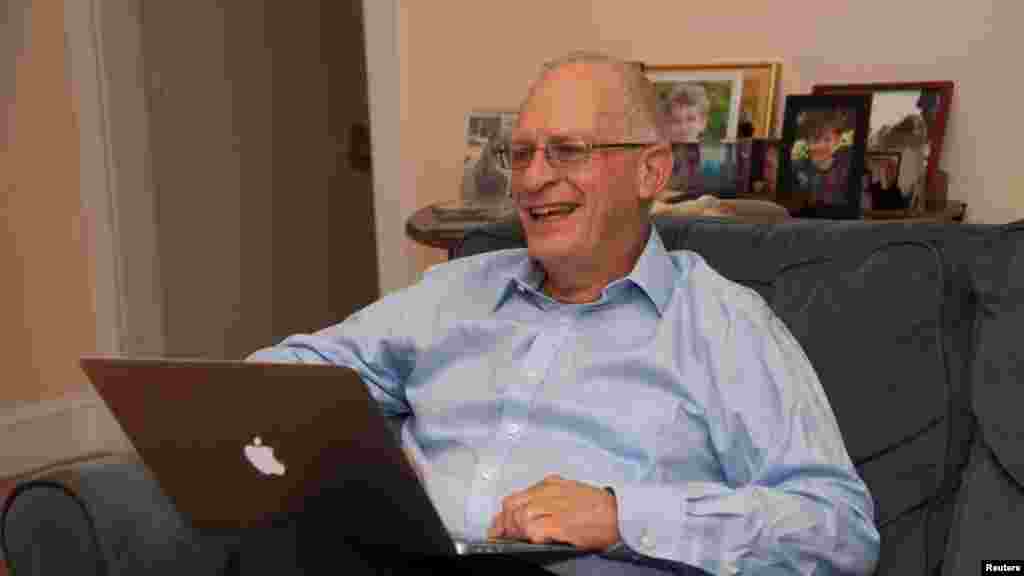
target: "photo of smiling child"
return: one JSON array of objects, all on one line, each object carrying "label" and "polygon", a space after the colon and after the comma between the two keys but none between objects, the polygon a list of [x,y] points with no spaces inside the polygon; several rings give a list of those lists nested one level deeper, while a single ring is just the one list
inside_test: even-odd
[{"label": "photo of smiling child", "polygon": [[803,202],[798,214],[802,217],[855,217],[860,210],[867,114],[868,99],[854,96],[791,96],[787,101],[786,123],[784,127],[783,159],[787,165],[783,172],[788,193]]}]

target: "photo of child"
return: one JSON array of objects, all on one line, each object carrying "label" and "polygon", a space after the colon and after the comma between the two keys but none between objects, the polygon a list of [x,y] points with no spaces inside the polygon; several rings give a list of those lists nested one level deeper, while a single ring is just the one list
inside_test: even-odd
[{"label": "photo of child", "polygon": [[798,216],[838,218],[859,216],[862,202],[863,170],[870,96],[814,96],[800,95],[788,97],[780,158],[779,187],[788,197]]},{"label": "photo of child", "polygon": [[845,187],[849,179],[851,150],[853,142],[854,128],[850,110],[825,108],[805,110],[797,115],[798,140],[793,143],[790,150],[795,192],[808,194],[816,205],[835,205],[847,202]]}]

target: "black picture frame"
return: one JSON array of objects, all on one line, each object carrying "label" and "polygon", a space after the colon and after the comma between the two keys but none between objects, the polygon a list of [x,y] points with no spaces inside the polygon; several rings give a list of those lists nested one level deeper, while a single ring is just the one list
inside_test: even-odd
[{"label": "black picture frame", "polygon": [[[871,102],[871,95],[791,95],[786,98],[784,121],[779,156],[778,195],[794,216],[801,218],[858,219],[862,217],[863,211],[862,201],[864,166]],[[820,136],[807,137],[812,132]]]}]

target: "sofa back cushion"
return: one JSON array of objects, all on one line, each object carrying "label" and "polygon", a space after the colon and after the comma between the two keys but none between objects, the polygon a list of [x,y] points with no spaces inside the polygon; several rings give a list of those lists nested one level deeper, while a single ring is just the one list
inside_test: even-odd
[{"label": "sofa back cushion", "polygon": [[942,345],[944,269],[937,250],[925,242],[885,242],[865,254],[843,254],[786,266],[777,276],[771,305],[801,343],[820,377],[841,429],[849,453],[876,502],[876,524],[882,534],[880,573],[921,574],[941,558],[941,541],[929,546],[925,528],[930,507],[938,500],[943,484],[952,398]]},{"label": "sofa back cushion", "polygon": [[1024,380],[1024,346],[1021,339],[1024,322],[1024,222],[1018,222],[1004,227],[992,234],[985,254],[975,269],[975,283],[981,311],[977,325],[975,362],[972,380],[974,384],[973,407],[985,439],[1002,465],[1018,484],[1024,485]]},{"label": "sofa back cushion", "polygon": [[1024,369],[1024,347],[1021,343],[1020,332],[1024,322],[1024,220],[1004,226],[990,234],[984,249],[978,252],[976,265],[972,269],[980,310],[976,325],[975,359],[972,368],[972,409],[977,421],[971,458],[959,492],[944,565],[944,574],[976,573],[984,560],[1019,559],[1021,547],[1020,525],[1024,510]]}]

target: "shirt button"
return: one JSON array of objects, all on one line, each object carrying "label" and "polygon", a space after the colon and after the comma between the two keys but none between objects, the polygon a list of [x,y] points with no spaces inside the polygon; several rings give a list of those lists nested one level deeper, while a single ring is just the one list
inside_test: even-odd
[{"label": "shirt button", "polygon": [[526,375],[529,380],[538,380],[538,373],[535,371],[528,371]]},{"label": "shirt button", "polygon": [[641,547],[648,551],[653,549],[656,546],[653,540],[647,533],[643,533],[640,539],[640,543]]},{"label": "shirt button", "polygon": [[514,437],[519,433],[521,429],[519,425],[515,423],[510,423],[506,428],[507,434],[512,437]]},{"label": "shirt button", "polygon": [[492,478],[493,474],[493,472],[489,469],[483,469],[480,473],[481,478],[486,481],[488,481]]}]

